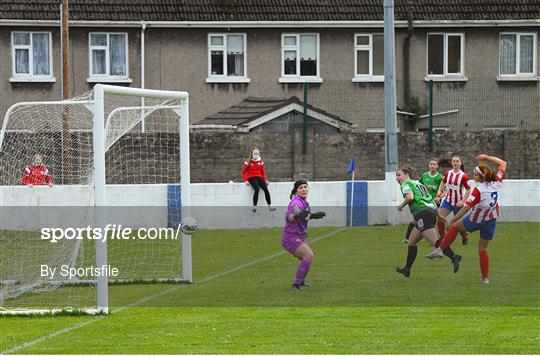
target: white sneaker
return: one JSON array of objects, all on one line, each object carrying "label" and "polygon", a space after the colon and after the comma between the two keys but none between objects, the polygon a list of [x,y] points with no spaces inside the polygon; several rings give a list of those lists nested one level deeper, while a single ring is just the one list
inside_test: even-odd
[{"label": "white sneaker", "polygon": [[487,277],[483,277],[485,278],[482,278],[482,283],[487,285],[488,284],[490,283],[488,278]]},{"label": "white sneaker", "polygon": [[443,256],[443,251],[438,248],[432,252],[426,255],[425,257],[428,259],[435,259],[442,258]]}]

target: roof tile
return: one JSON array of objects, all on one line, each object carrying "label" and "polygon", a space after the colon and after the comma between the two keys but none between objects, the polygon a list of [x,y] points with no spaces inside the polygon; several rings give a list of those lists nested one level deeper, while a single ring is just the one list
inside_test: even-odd
[{"label": "roof tile", "polygon": [[[70,0],[70,15],[72,19],[80,20],[133,21],[225,21],[229,20],[240,21],[362,21],[383,20],[383,0],[129,0]],[[540,0],[395,0],[395,16],[397,20],[407,20],[407,2],[416,20],[491,20],[520,19],[540,19]],[[59,0],[0,0],[0,19],[16,19],[27,20],[38,19],[59,20]]]}]

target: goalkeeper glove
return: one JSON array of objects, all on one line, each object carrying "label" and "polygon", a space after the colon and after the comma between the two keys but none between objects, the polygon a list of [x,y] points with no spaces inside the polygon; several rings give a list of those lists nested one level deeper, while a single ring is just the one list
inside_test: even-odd
[{"label": "goalkeeper glove", "polygon": [[310,215],[308,211],[301,210],[297,205],[295,208],[295,213],[294,215],[295,219],[305,219]]},{"label": "goalkeeper glove", "polygon": [[310,215],[310,219],[321,219],[325,217],[327,213],[320,211],[317,212],[313,213]]}]

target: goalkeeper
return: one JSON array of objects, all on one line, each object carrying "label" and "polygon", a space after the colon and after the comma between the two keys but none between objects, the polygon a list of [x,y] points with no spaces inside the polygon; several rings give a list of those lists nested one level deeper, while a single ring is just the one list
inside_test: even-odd
[{"label": "goalkeeper", "polygon": [[294,183],[294,187],[290,196],[291,200],[285,215],[285,224],[281,239],[281,243],[284,248],[300,260],[292,286],[292,290],[296,292],[301,291],[302,287],[306,286],[305,278],[311,267],[314,255],[307,241],[307,224],[309,219],[320,219],[326,216],[325,212],[320,212],[311,213],[309,204],[307,200],[309,189],[307,182],[304,180],[299,180]]}]

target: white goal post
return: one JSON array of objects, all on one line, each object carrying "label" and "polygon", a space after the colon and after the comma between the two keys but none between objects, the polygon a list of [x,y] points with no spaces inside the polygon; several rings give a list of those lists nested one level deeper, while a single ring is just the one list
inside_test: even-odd
[{"label": "white goal post", "polygon": [[[72,175],[77,175],[77,179],[72,179],[70,184],[88,184],[93,193],[94,227],[104,229],[107,223],[107,203],[106,194],[107,178],[106,155],[109,148],[128,132],[133,131],[137,124],[143,134],[149,130],[145,130],[145,119],[153,113],[161,111],[175,112],[178,120],[176,129],[179,135],[181,216],[189,216],[191,204],[189,134],[189,96],[187,92],[136,88],[97,84],[92,91],[77,98],[63,101],[35,102],[18,103],[9,108],[5,115],[0,134],[0,158],[12,153],[11,161],[16,162],[24,159],[28,160],[28,152],[23,156],[20,148],[13,148],[11,153],[7,152],[11,141],[5,142],[10,133],[32,133],[34,124],[39,125],[38,120],[32,122],[28,114],[26,121],[13,122],[12,117],[25,109],[51,107],[55,106],[63,109],[49,109],[54,117],[51,121],[57,120],[62,111],[73,107],[86,108],[90,123],[80,119],[81,123],[72,126],[87,133],[87,141],[91,141],[91,146],[84,152],[93,153],[93,158],[83,157],[84,153],[76,157],[82,162],[86,159],[93,164],[86,172],[84,163],[77,167],[71,167]],[[110,307],[108,286],[112,282],[104,272],[89,283],[96,286],[96,304],[93,308],[79,309],[90,313],[109,313]],[[192,271],[191,236],[182,233],[181,252],[182,282],[189,283],[193,282]],[[95,267],[106,269],[108,264],[108,252],[107,239],[95,239]],[[1,167],[0,186],[9,185],[17,185],[19,166],[13,173],[9,171],[10,167]],[[107,107],[108,96],[132,98],[129,104],[118,104],[115,108]],[[49,137],[54,130],[57,138],[61,133],[61,124],[54,129],[47,127]],[[7,241],[3,248],[0,244],[0,254],[9,254],[9,241]],[[6,294],[0,290],[0,313],[2,313],[2,303]],[[44,313],[35,307],[23,313]],[[22,288],[20,293],[26,293],[34,288],[33,284],[28,287]],[[79,120],[76,116],[85,116],[71,113],[73,120]],[[76,251],[70,259],[74,261],[78,258]],[[160,179],[167,182],[166,171]],[[18,279],[5,279],[10,283]],[[58,161],[63,160],[58,153]],[[154,280],[162,279],[158,275]],[[0,279],[7,277],[0,274]],[[5,312],[12,314],[7,308]],[[135,279],[142,278],[136,275]],[[38,114],[40,109],[35,109]]]},{"label": "white goal post", "polygon": [[[182,101],[178,114],[179,118],[180,140],[181,178],[182,206],[189,209],[191,205],[189,148],[189,96],[187,92],[181,92],[143,89],[97,84],[94,88],[94,121],[93,125],[94,163],[95,167],[94,174],[94,203],[96,207],[103,207],[97,210],[95,227],[105,227],[106,222],[105,181],[105,149],[106,145],[105,136],[104,98],[106,94],[110,94],[145,97],[164,99],[178,99]],[[191,236],[183,234],[182,240],[183,262],[183,280],[192,283]],[[104,274],[97,279],[97,306],[99,311],[108,313],[108,277]],[[96,267],[107,266],[107,240],[96,240]],[[184,216],[186,210],[182,209],[182,213]]]}]

